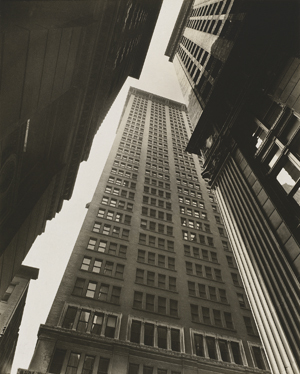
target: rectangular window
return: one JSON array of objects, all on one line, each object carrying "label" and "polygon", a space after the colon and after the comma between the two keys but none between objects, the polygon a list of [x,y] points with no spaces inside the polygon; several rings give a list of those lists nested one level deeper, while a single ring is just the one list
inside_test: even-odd
[{"label": "rectangular window", "polygon": [[191,318],[192,322],[199,322],[198,307],[199,306],[195,305],[192,304],[190,305],[191,309]]},{"label": "rectangular window", "polygon": [[66,350],[62,349],[56,349],[52,358],[51,365],[50,364],[49,372],[53,373],[54,374],[60,374],[64,361],[66,353]]},{"label": "rectangular window", "polygon": [[63,328],[72,329],[74,324],[75,319],[77,312],[77,308],[75,307],[71,307],[69,305],[63,321],[62,326]]},{"label": "rectangular window", "polygon": [[115,336],[116,325],[117,321],[117,317],[115,316],[109,315],[107,319],[107,321],[105,331],[105,337],[107,337],[114,338]]},{"label": "rectangular window", "polygon": [[140,343],[141,327],[141,322],[136,320],[132,320],[131,331],[130,341],[136,343]]},{"label": "rectangular window", "polygon": [[154,344],[154,325],[150,323],[145,323],[144,328],[144,344],[148,346],[153,346]]},{"label": "rectangular window", "polygon": [[176,291],[176,278],[174,277],[169,277],[169,290],[172,291]]},{"label": "rectangular window", "polygon": [[66,374],[73,374],[77,373],[77,371],[80,359],[80,355],[79,353],[71,352],[70,356],[69,357],[68,364],[66,370]]},{"label": "rectangular window", "polygon": [[175,300],[170,299],[170,316],[174,317],[178,317],[178,302],[179,301]]},{"label": "rectangular window", "polygon": [[94,238],[90,238],[87,246],[87,249],[94,250],[95,250],[95,246],[97,241],[98,240]]},{"label": "rectangular window", "polygon": [[158,326],[157,329],[157,335],[158,347],[160,348],[167,349],[167,327],[162,326]]},{"label": "rectangular window", "polygon": [[194,334],[195,353],[198,356],[204,357],[205,356],[204,349],[204,342],[203,335],[199,334]]},{"label": "rectangular window", "polygon": [[92,272],[96,273],[100,273],[102,265],[102,260],[95,260],[93,265]]},{"label": "rectangular window", "polygon": [[231,313],[227,312],[224,312],[225,324],[228,329],[233,329],[234,327],[233,325]]},{"label": "rectangular window", "polygon": [[209,325],[211,324],[210,312],[209,308],[203,307],[202,306],[202,311],[203,323]]},{"label": "rectangular window", "polygon": [[154,295],[148,294],[146,294],[146,310],[154,312]]},{"label": "rectangular window", "polygon": [[171,270],[175,270],[175,258],[169,257],[168,258],[168,268]]},{"label": "rectangular window", "polygon": [[133,307],[135,308],[142,309],[142,304],[143,294],[142,292],[134,291],[134,296]]},{"label": "rectangular window", "polygon": [[111,361],[107,358],[100,357],[100,361],[99,362],[97,374],[108,374],[109,362]]},{"label": "rectangular window", "polygon": [[93,319],[92,327],[91,329],[91,333],[96,335],[100,335],[101,333],[103,322],[104,315],[103,313],[95,312]]},{"label": "rectangular window", "polygon": [[113,286],[112,291],[111,298],[110,302],[116,304],[120,304],[121,287]]},{"label": "rectangular window", "polygon": [[216,342],[215,338],[207,336],[206,339],[207,348],[209,357],[212,359],[217,359]]},{"label": "rectangular window", "polygon": [[89,269],[90,264],[91,262],[91,258],[87,257],[84,257],[80,268],[81,270],[85,270],[88,271]]},{"label": "rectangular window", "polygon": [[243,365],[243,363],[241,355],[240,346],[238,342],[235,342],[231,341],[230,343],[234,361],[236,364]]},{"label": "rectangular window", "polygon": [[93,356],[86,355],[84,361],[83,365],[82,374],[92,374],[95,360],[95,357]]},{"label": "rectangular window", "polygon": [[100,287],[98,298],[99,300],[103,301],[107,301],[109,288],[109,285],[105,284],[102,283]]},{"label": "rectangular window", "polygon": [[72,294],[78,296],[82,296],[83,292],[83,290],[85,283],[85,279],[81,278],[77,278],[76,280]]},{"label": "rectangular window", "polygon": [[162,314],[166,314],[166,298],[162,297],[158,297],[158,313]]},{"label": "rectangular window", "polygon": [[88,285],[85,296],[87,297],[94,298],[97,284],[96,282],[89,282]]},{"label": "rectangular window", "polygon": [[171,328],[171,349],[174,351],[180,352],[180,331],[179,329],[175,329]]},{"label": "rectangular window", "polygon": [[89,320],[90,316],[90,312],[88,311],[83,310],[80,312],[79,319],[77,325],[77,326],[76,330],[82,332],[86,332],[87,330]]}]

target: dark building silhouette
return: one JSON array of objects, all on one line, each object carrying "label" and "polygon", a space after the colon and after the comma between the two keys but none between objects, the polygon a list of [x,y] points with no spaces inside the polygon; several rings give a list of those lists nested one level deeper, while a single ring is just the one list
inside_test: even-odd
[{"label": "dark building silhouette", "polygon": [[300,177],[300,110],[299,9],[299,2],[289,1],[185,1],[166,52],[175,65],[187,102],[195,128],[186,150],[203,158],[203,177],[216,191],[222,216],[226,224],[233,251],[271,368],[274,373],[299,373],[300,361],[300,315],[299,311],[300,239],[299,229],[300,217],[299,199]]},{"label": "dark building silhouette", "polygon": [[19,368],[19,373],[66,373],[137,374],[252,373],[269,372],[267,363],[231,250],[213,190],[209,189],[200,175],[201,170],[198,158],[184,153],[192,128],[183,104],[131,87],[128,95],[113,146],[108,158],[86,216],[46,323],[40,326],[36,348],[28,371]]},{"label": "dark building silhouette", "polygon": [[3,294],[35,239],[45,228],[46,221],[52,219],[61,208],[63,201],[71,197],[80,162],[88,158],[93,138],[106,114],[127,77],[139,78],[161,5],[162,0],[131,0],[85,1],[2,1],[0,6],[1,16],[1,44],[0,139],[0,273],[0,295]]},{"label": "dark building silhouette", "polygon": [[22,265],[3,295],[0,301],[0,372],[4,374],[10,373],[12,365],[19,334],[19,329],[21,322],[30,280],[33,279],[37,279],[38,275],[38,269]]}]

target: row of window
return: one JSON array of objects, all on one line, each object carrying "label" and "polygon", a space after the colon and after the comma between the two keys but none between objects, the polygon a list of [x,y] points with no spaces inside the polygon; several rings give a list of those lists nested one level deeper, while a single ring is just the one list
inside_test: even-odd
[{"label": "row of window", "polygon": [[114,187],[107,185],[104,192],[110,194],[117,196],[122,196],[120,197],[127,198],[133,200],[134,200],[135,196],[135,193],[131,191],[126,190],[118,188],[119,187]]},{"label": "row of window", "polygon": [[210,19],[210,20],[199,18],[195,19],[190,19],[187,24],[187,27],[208,33],[213,33],[211,34],[217,35],[222,25],[223,20],[216,20]]},{"label": "row of window", "polygon": [[155,287],[175,292],[177,291],[176,282],[176,278],[171,276],[167,276],[164,274],[156,273],[151,271],[147,271],[143,269],[137,268],[136,271],[136,277],[135,282],[140,284],[144,284],[148,286]]},{"label": "row of window", "polygon": [[171,236],[173,235],[173,227],[158,223],[153,221],[149,221],[144,219],[141,219],[140,223],[140,227],[144,229],[148,229],[149,230],[158,232],[159,234],[163,234]]},{"label": "row of window", "polygon": [[98,274],[115,277],[121,279],[123,279],[124,270],[125,266],[122,264],[115,263],[111,261],[85,256],[82,261],[81,268],[79,269]]},{"label": "row of window", "polygon": [[[111,170],[111,174],[117,174],[133,180],[137,180],[137,174],[126,171],[122,169],[112,168]],[[114,183],[116,182],[112,182],[110,183]]]},{"label": "row of window", "polygon": [[193,197],[197,197],[198,199],[202,199],[203,197],[202,198],[202,193],[194,190],[186,189],[188,188],[177,187],[177,189],[178,193],[192,196]]},{"label": "row of window", "polygon": [[[166,149],[161,150],[157,151],[158,150],[154,150],[150,149],[153,147],[147,149],[147,155],[154,156],[159,156],[157,157],[168,159],[168,153]],[[165,130],[164,130],[165,132],[167,131]],[[160,128],[159,126],[158,129]]]},{"label": "row of window", "polygon": [[209,266],[204,266],[201,264],[194,263],[194,262],[187,261],[185,262],[186,266],[186,273],[189,275],[193,275],[198,277],[205,278],[222,282],[222,277],[221,270],[216,268],[212,268]]},{"label": "row of window", "polygon": [[160,188],[164,188],[170,190],[170,184],[153,178],[145,177],[145,183],[150,184],[154,186],[156,186]]},{"label": "row of window", "polygon": [[154,366],[145,365],[134,363],[129,363],[128,372],[128,374],[181,374],[181,372],[180,371],[162,368],[152,367]]},{"label": "row of window", "polygon": [[139,164],[140,158],[135,158],[131,156],[125,155],[124,154],[122,155],[121,153],[117,153],[115,157],[117,159],[118,159],[128,162],[132,163],[136,163]]},{"label": "row of window", "polygon": [[109,183],[118,185],[124,187],[132,189],[136,189],[136,183],[134,182],[129,181],[124,179],[118,178],[111,176],[109,176],[108,181]]},{"label": "row of window", "polygon": [[[125,153],[135,156],[133,155],[137,155],[140,156],[141,148],[142,147],[134,147],[134,149],[129,148],[129,149],[121,147],[119,147],[118,150],[119,151],[123,153]],[[132,124],[131,127],[133,126]]]},{"label": "row of window", "polygon": [[[142,215],[149,216],[153,218],[155,218],[171,222],[172,220],[172,214],[163,212],[164,211],[160,211],[153,209],[151,209],[146,207],[142,207]],[[151,202],[152,202],[152,198],[150,201]],[[150,204],[153,205],[155,204]],[[154,200],[156,200],[155,198]],[[148,201],[150,200],[146,200]]]},{"label": "row of window", "polygon": [[76,307],[78,306],[69,305],[64,313],[64,317],[61,324],[61,327],[85,333],[89,333],[100,336],[112,338],[118,338],[119,333],[119,329],[121,318],[119,314],[108,313],[101,310],[91,310],[84,308]]},{"label": "row of window", "polygon": [[114,286],[104,283],[97,282],[82,278],[77,278],[73,290],[72,295],[77,296],[82,296],[97,299],[97,300],[109,302],[115,304],[120,304],[121,287]]},{"label": "row of window", "polygon": [[204,235],[200,234],[198,235],[195,233],[183,230],[182,231],[182,236],[183,240],[191,241],[200,243],[201,244],[211,246],[213,247],[214,246],[214,242],[212,237],[205,237]]},{"label": "row of window", "polygon": [[150,176],[159,178],[161,179],[170,180],[170,178],[169,174],[158,173],[155,171],[148,169],[146,169],[145,172],[146,175],[150,175]]},{"label": "row of window", "polygon": [[185,214],[191,216],[195,216],[193,217],[200,218],[206,220],[207,220],[207,213],[205,212],[196,210],[192,208],[188,208],[183,206],[179,206],[181,215],[182,214]]},{"label": "row of window", "polygon": [[189,256],[193,257],[197,259],[201,259],[206,261],[210,261],[216,263],[218,263],[218,260],[217,253],[212,251],[209,251],[205,249],[201,249],[197,247],[191,247],[187,245],[184,245],[184,252],[185,256]]},{"label": "row of window", "polygon": [[147,162],[151,162],[160,163],[165,165],[169,165],[169,164],[168,160],[165,160],[161,158],[155,157],[157,156],[147,155],[146,158]]},{"label": "row of window", "polygon": [[[175,174],[176,178],[186,178],[190,180],[195,180],[193,181],[198,182],[198,178],[195,174],[194,176],[190,174],[186,174],[185,172],[181,171],[175,171]],[[185,149],[181,150],[184,151],[184,150]]]},{"label": "row of window", "polygon": [[202,189],[200,188],[200,184],[191,182],[192,181],[189,181],[179,178],[176,179],[177,184],[182,184],[180,185],[186,186],[190,188],[194,188],[198,190]]},{"label": "row of window", "polygon": [[211,301],[215,301],[223,303],[228,304],[227,296],[226,294],[226,290],[206,285],[205,284],[188,281],[188,286],[189,296],[198,297],[211,300]]},{"label": "row of window", "polygon": [[122,228],[122,227],[110,225],[105,223],[104,224],[100,222],[94,222],[93,226],[92,231],[96,233],[102,233],[100,234],[105,235],[114,236],[128,241],[130,230]]},{"label": "row of window", "polygon": [[197,323],[201,323],[207,325],[211,325],[225,328],[233,330],[234,328],[232,317],[231,313],[223,311],[217,309],[213,309],[195,304],[190,304],[191,312],[191,318],[193,322]]},{"label": "row of window", "polygon": [[204,202],[197,200],[188,198],[184,196],[178,196],[178,199],[179,203],[184,203],[182,204],[190,205],[194,207],[198,207],[202,209],[206,209],[205,208]]},{"label": "row of window", "polygon": [[160,172],[170,173],[169,172],[169,168],[164,166],[164,167],[160,165],[158,165],[154,163],[146,162],[146,168],[150,168],[154,170],[156,170]]},{"label": "row of window", "polygon": [[129,320],[130,332],[130,342],[144,345],[149,346],[157,347],[162,349],[166,349],[179,352],[183,351],[183,330],[177,327],[173,326],[166,325],[159,323],[153,323],[153,322],[136,319]]},{"label": "row of window", "polygon": [[148,204],[153,206],[157,206],[161,208],[168,209],[166,210],[170,210],[172,209],[172,205],[171,202],[166,201],[154,198],[152,198],[148,196],[143,195],[143,201],[142,199],[143,204]]},{"label": "row of window", "polygon": [[131,216],[121,213],[120,212],[112,211],[100,208],[98,211],[97,217],[101,218],[105,218],[105,219],[130,225],[131,221]]},{"label": "row of window", "polygon": [[113,163],[114,166],[120,167],[135,171],[138,171],[138,166],[134,165],[133,165],[130,163],[126,163],[121,161],[115,160]]},{"label": "row of window", "polygon": [[133,203],[122,200],[120,200],[115,198],[111,198],[107,196],[103,196],[101,203],[102,204],[104,205],[108,205],[112,207],[116,207],[122,209],[132,212],[133,208]]},{"label": "row of window", "polygon": [[165,240],[164,238],[161,238],[149,235],[142,233],[140,233],[139,236],[139,244],[148,245],[152,247],[156,247],[159,249],[170,251],[174,252],[174,242],[169,240]]},{"label": "row of window", "polygon": [[181,224],[182,226],[191,228],[211,233],[210,226],[208,223],[198,222],[200,221],[195,221],[191,219],[188,219],[184,217],[181,217]]},{"label": "row of window", "polygon": [[109,242],[101,239],[100,240],[97,247],[97,238],[90,238],[88,242],[87,249],[94,251],[97,251],[102,253],[106,253],[110,255],[117,256],[122,258],[126,258],[127,246],[117,243],[113,242]]},{"label": "row of window", "polygon": [[80,374],[92,374],[95,367],[97,374],[109,374],[109,366],[110,362],[109,358],[98,356],[83,354],[76,352],[70,352],[64,349],[59,349],[57,348],[54,353],[51,362],[48,372],[54,374],[59,374],[62,372],[66,374],[77,374],[79,367],[81,367]]},{"label": "row of window", "polygon": [[144,192],[150,194],[158,196],[163,198],[170,199],[171,197],[171,193],[169,192],[163,191],[165,190],[160,190],[156,188],[151,188],[148,186],[144,186]]},{"label": "row of window", "polygon": [[225,6],[222,8],[224,1],[222,0],[221,0],[205,6],[201,6],[193,9],[192,14],[191,12],[191,17],[200,16],[205,16],[222,14],[226,14],[227,11],[230,3],[230,0],[225,1]]},{"label": "row of window", "polygon": [[152,252],[139,249],[138,250],[138,254],[137,261],[139,262],[146,263],[153,266],[156,266],[169,269],[170,270],[175,270],[175,258]]},{"label": "row of window", "polygon": [[133,308],[144,310],[149,312],[153,312],[158,314],[167,315],[171,317],[178,317],[178,301],[176,300],[163,297],[151,294],[144,293],[139,291],[134,291]]}]

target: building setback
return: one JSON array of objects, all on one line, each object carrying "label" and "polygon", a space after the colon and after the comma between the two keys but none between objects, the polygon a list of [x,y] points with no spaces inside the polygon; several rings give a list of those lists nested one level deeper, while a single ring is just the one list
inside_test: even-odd
[{"label": "building setback", "polygon": [[299,1],[229,1],[185,1],[169,43],[166,53],[174,63],[195,125],[195,129],[188,144],[187,151],[202,156],[204,162],[202,175],[216,191],[222,216],[226,224],[233,251],[256,323],[273,373],[300,373],[300,298],[300,237],[299,233],[300,211],[300,157],[299,146],[300,142],[299,39]]},{"label": "building setback", "polygon": [[120,89],[128,76],[139,78],[162,2],[162,0],[131,0],[85,1],[2,1],[0,6],[1,18],[1,43],[0,143],[0,296],[4,293],[11,280],[16,273],[36,237],[44,231],[46,221],[52,219],[62,207],[63,201],[71,197],[80,162],[87,160],[94,136]]},{"label": "building setback", "polygon": [[[197,156],[184,153],[192,128],[183,104],[130,87],[115,140],[91,202],[87,205],[88,211],[48,317],[46,323],[40,326],[36,348],[29,368],[29,372],[60,374],[65,373],[138,374],[251,373],[268,372],[268,366],[228,240],[213,189],[209,189],[200,175],[201,167]],[[28,371],[19,369],[20,374]]]}]

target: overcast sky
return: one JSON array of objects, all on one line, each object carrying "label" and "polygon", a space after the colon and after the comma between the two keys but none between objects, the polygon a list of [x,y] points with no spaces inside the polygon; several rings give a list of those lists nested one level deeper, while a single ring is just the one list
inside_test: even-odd
[{"label": "overcast sky", "polygon": [[90,201],[92,197],[114,139],[116,130],[130,85],[180,102],[183,100],[173,66],[164,54],[179,11],[183,0],[164,0],[142,73],[139,80],[129,78],[126,82],[95,137],[88,161],[81,164],[72,197],[70,201],[65,201],[61,212],[51,221],[47,223],[45,233],[38,237],[35,242],[24,262],[25,265],[36,267],[40,269],[39,278],[35,281],[31,281],[20,331],[19,340],[11,373],[16,374],[18,368],[28,368],[36,344],[39,325],[45,323],[49,311],[86,213],[85,205]]}]

